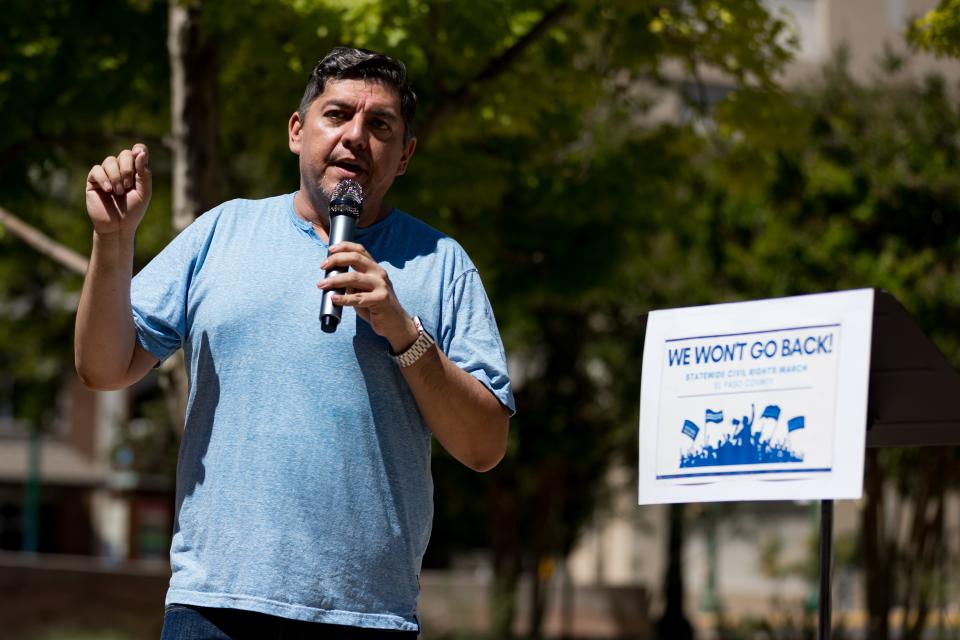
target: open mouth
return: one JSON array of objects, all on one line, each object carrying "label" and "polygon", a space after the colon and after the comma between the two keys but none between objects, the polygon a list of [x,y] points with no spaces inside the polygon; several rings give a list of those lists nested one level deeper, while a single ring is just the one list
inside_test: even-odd
[{"label": "open mouth", "polygon": [[364,172],[363,167],[358,164],[347,161],[337,161],[332,163],[333,166],[345,172],[356,176]]}]

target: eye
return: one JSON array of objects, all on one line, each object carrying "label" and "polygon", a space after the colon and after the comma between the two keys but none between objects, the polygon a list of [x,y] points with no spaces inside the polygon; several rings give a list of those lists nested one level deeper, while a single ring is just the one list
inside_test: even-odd
[{"label": "eye", "polygon": [[348,114],[344,111],[340,109],[331,109],[324,112],[324,117],[329,120],[338,121],[342,121],[348,119]]},{"label": "eye", "polygon": [[382,119],[378,118],[374,118],[371,122],[371,126],[375,129],[382,131],[389,131],[390,127],[389,123]]}]

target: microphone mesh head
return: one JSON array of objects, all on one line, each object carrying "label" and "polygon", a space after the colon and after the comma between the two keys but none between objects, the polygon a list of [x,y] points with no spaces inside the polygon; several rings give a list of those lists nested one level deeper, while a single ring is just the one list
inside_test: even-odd
[{"label": "microphone mesh head", "polygon": [[349,215],[355,217],[359,217],[362,209],[363,201],[363,189],[359,183],[351,179],[344,179],[336,184],[331,195],[330,204],[330,215]]},{"label": "microphone mesh head", "polygon": [[342,199],[352,200],[362,205],[363,197],[363,190],[361,185],[353,179],[344,179],[336,184],[331,197],[331,201]]}]

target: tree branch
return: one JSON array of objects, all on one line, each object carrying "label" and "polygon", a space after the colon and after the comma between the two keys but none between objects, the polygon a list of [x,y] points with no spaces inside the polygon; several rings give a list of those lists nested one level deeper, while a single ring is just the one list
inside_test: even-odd
[{"label": "tree branch", "polygon": [[88,260],[83,256],[49,237],[34,227],[0,207],[0,223],[15,236],[40,253],[50,258],[70,270],[82,276],[87,272]]},{"label": "tree branch", "polygon": [[487,83],[506,73],[518,59],[552,27],[564,17],[571,9],[570,2],[562,1],[545,13],[538,22],[525,34],[509,47],[489,61],[483,69],[471,80],[455,90],[438,94],[435,104],[424,125],[420,130],[418,137],[425,138],[458,109],[470,103],[477,92],[479,86]]}]

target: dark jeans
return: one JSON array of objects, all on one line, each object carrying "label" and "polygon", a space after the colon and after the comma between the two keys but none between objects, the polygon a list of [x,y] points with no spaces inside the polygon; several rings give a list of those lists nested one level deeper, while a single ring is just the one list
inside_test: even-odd
[{"label": "dark jeans", "polygon": [[174,604],[166,607],[161,640],[380,640],[416,640],[418,632],[387,631],[292,620],[260,613],[234,609],[210,608]]}]

